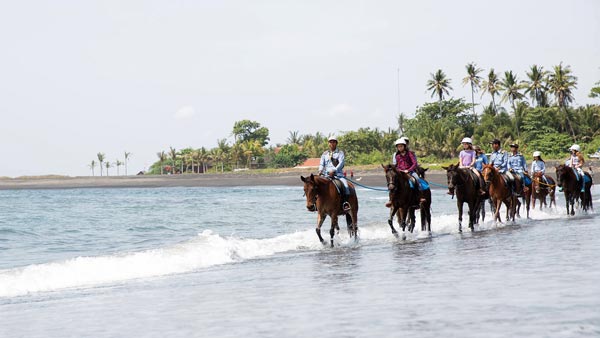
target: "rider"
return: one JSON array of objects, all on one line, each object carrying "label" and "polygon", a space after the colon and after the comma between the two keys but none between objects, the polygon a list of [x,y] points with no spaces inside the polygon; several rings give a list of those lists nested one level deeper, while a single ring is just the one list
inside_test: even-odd
[{"label": "rider", "polygon": [[345,163],[345,156],[343,151],[337,148],[338,141],[336,137],[332,136],[328,140],[329,149],[322,154],[319,167],[319,173],[322,175],[326,175],[332,178],[338,178],[343,183],[345,192],[342,195],[343,204],[342,204],[344,211],[350,211],[350,204],[348,203],[348,199],[350,192],[347,181],[344,176],[343,171]]},{"label": "rider", "polygon": [[402,171],[411,175],[415,180],[415,184],[419,192],[419,202],[426,202],[424,197],[418,174],[415,171],[418,165],[416,157],[414,153],[408,149],[407,142],[403,137],[395,141],[396,148],[397,150],[392,159],[392,164],[396,166],[397,170]]},{"label": "rider", "polygon": [[[492,152],[490,158],[490,163],[501,173],[507,173],[507,165],[508,157],[506,152],[500,148],[500,139],[495,139],[489,143],[492,145]],[[508,184],[510,189],[514,192],[515,190],[513,186],[514,184],[514,178],[511,176],[509,176],[509,180],[510,184]]]},{"label": "rider", "polygon": [[[583,156],[580,152],[580,147],[578,144],[574,144],[568,149],[572,152],[570,158],[566,164],[570,167],[575,169],[582,180],[584,179],[584,174],[582,168],[584,165],[585,161]],[[584,192],[585,184],[581,184],[581,192]]]},{"label": "rider", "polygon": [[539,172],[543,173],[541,177],[543,182],[547,185],[549,193],[553,192],[552,191],[552,187],[549,183],[545,174],[545,161],[542,159],[540,151],[534,151],[533,154],[533,160],[531,166],[531,172],[534,176],[537,172]]},{"label": "rider", "polygon": [[519,145],[515,143],[510,144],[511,152],[508,156],[507,161],[507,168],[508,170],[507,175],[510,176],[515,173],[519,175],[520,180],[515,180],[515,190],[518,194],[521,190],[520,184],[523,184],[523,192],[527,192],[528,188],[527,185],[531,184],[527,176],[524,175],[528,173],[527,172],[526,160],[522,154],[518,152]]},{"label": "rider", "polygon": [[485,195],[485,190],[483,189],[484,185],[483,180],[479,172],[473,167],[476,161],[477,155],[473,147],[472,143],[472,139],[468,137],[464,137],[461,142],[463,146],[463,150],[459,154],[459,162],[460,160],[459,166],[465,168],[469,168],[475,173],[479,180],[479,191],[480,195]]},{"label": "rider", "polygon": [[489,162],[487,155],[485,154],[479,146],[475,145],[474,147],[473,145],[473,149],[476,153],[476,157],[474,165],[474,168],[480,173],[482,172],[484,164],[488,164]]}]

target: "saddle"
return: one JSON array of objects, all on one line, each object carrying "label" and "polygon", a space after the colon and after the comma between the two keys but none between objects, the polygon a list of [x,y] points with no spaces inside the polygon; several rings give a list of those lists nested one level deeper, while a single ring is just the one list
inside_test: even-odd
[{"label": "saddle", "polygon": [[412,190],[418,189],[416,187],[417,184],[419,184],[421,188],[421,190],[427,190],[429,189],[429,185],[427,181],[422,178],[419,178],[419,181],[417,182],[416,178],[411,175],[409,175],[409,185]]},{"label": "saddle", "polygon": [[[345,187],[343,183],[340,179],[335,177],[333,178],[328,178],[333,182],[337,192],[340,197],[341,197],[342,201],[347,201],[348,199],[355,191],[353,187],[349,186],[349,195],[346,195],[345,191]],[[342,208],[343,206],[344,202],[343,204],[342,202]]]}]

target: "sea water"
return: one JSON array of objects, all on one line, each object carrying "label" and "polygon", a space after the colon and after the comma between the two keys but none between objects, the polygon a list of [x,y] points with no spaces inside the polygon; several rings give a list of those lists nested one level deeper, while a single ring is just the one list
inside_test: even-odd
[{"label": "sea water", "polygon": [[[320,244],[315,233],[316,214],[308,212],[300,181],[298,186],[191,188],[19,190],[0,192],[0,337],[388,337],[411,336],[509,337],[520,336],[569,337],[600,335],[600,219],[595,211],[567,217],[562,196],[558,196],[558,209],[531,210],[531,218],[505,223],[494,223],[488,208],[487,219],[472,234],[466,227],[468,216],[464,214],[463,233],[458,232],[456,202],[442,190],[432,190],[432,234],[420,232],[419,215],[415,231],[404,240],[393,237],[388,225],[387,192],[359,188],[359,242],[349,239],[342,217],[334,248]],[[323,226],[324,239],[329,240],[329,218]]]}]

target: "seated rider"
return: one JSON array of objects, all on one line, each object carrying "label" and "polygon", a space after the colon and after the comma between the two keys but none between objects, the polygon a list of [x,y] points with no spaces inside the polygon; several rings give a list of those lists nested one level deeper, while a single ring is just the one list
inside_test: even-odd
[{"label": "seated rider", "polygon": [[534,151],[533,154],[533,160],[531,166],[531,172],[534,177],[536,173],[541,172],[542,174],[541,178],[548,188],[549,193],[553,192],[552,191],[552,187],[549,183],[545,174],[545,161],[542,159],[540,151]]},{"label": "seated rider", "polygon": [[473,168],[476,160],[476,156],[477,156],[472,144],[472,139],[468,137],[464,137],[461,142],[463,146],[463,150],[459,154],[459,167],[471,169],[475,173],[478,178],[479,182],[479,195],[485,195],[484,184],[483,179],[481,176],[480,172]]},{"label": "seated rider", "polygon": [[337,148],[338,141],[336,137],[330,136],[328,142],[329,150],[324,152],[321,157],[319,168],[319,174],[333,178],[337,178],[344,184],[344,191],[342,194],[342,206],[344,211],[348,211],[351,209],[348,200],[350,193],[347,181],[344,176],[343,171],[345,163],[345,153]]},{"label": "seated rider", "polygon": [[[415,170],[418,164],[415,156],[413,152],[408,149],[405,139],[401,138],[395,141],[396,148],[397,150],[392,159],[392,164],[395,165],[397,170],[408,174],[412,176],[415,180],[415,185],[419,192],[419,202],[421,203],[426,201],[423,195],[422,186],[421,188],[419,177]],[[386,204],[387,208],[391,206],[391,203],[389,200]]]},{"label": "seated rider", "polygon": [[515,192],[520,195],[521,189],[521,184],[523,185],[522,190],[523,192],[527,192],[530,181],[526,175],[527,173],[526,160],[522,154],[518,152],[519,145],[515,143],[510,145],[511,151],[507,159],[507,168],[508,170],[507,175],[512,175],[516,173],[520,179],[515,180]]},{"label": "seated rider", "polygon": [[[492,145],[492,152],[490,158],[490,163],[502,174],[507,174],[507,165],[508,157],[506,152],[500,148],[500,139],[495,139],[489,143]],[[514,178],[512,175],[508,177],[509,180],[508,185],[514,194],[515,188],[513,187],[514,183]]]},{"label": "seated rider", "polygon": [[580,147],[578,144],[574,144],[568,149],[571,151],[571,155],[569,159],[566,163],[568,166],[575,169],[580,177],[578,178],[582,181],[581,188],[581,192],[584,192],[585,188],[585,184],[583,182],[584,178],[584,174],[582,168],[584,165],[585,161],[583,156],[580,152]]}]

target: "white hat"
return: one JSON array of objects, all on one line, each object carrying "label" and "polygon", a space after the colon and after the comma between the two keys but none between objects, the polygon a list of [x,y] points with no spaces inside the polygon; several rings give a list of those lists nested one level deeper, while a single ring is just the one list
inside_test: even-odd
[{"label": "white hat", "polygon": [[472,139],[468,137],[466,137],[462,139],[461,143],[467,143],[472,144]]},{"label": "white hat", "polygon": [[533,157],[537,157],[541,156],[541,152],[539,151],[534,151],[533,153]]},{"label": "white hat", "polygon": [[568,149],[570,150],[574,150],[579,152],[580,150],[580,146],[578,144],[574,144]]},{"label": "white hat", "polygon": [[396,146],[400,144],[406,145],[406,142],[404,138],[400,138],[396,140],[395,143]]},{"label": "white hat", "polygon": [[336,141],[337,142],[338,141],[336,137],[334,136],[330,136],[328,140],[329,141]]},{"label": "white hat", "polygon": [[400,139],[404,140],[408,145],[409,142],[409,138],[408,138],[404,136],[403,135]]}]

